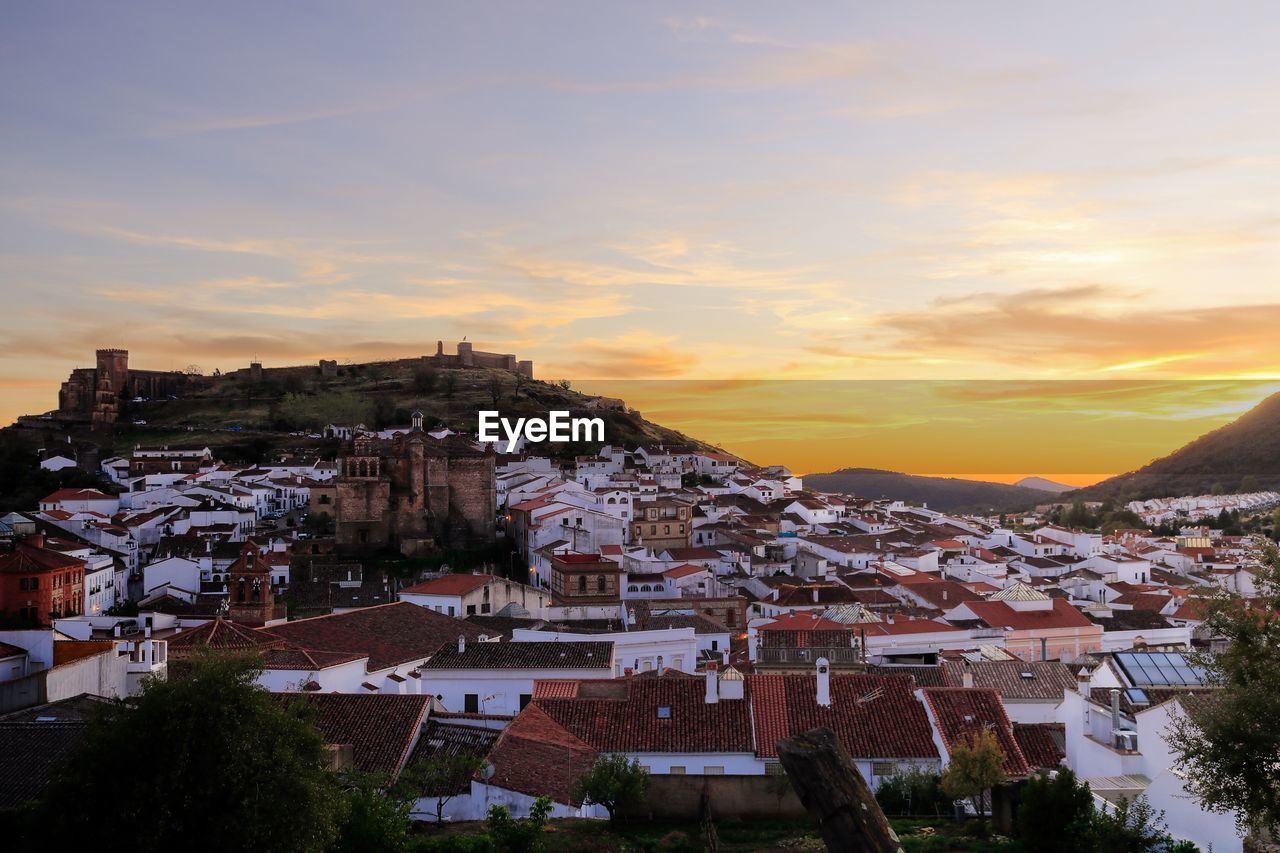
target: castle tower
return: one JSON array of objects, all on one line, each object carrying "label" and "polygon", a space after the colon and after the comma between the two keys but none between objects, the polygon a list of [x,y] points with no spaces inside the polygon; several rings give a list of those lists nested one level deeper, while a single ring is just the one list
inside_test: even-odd
[{"label": "castle tower", "polygon": [[96,359],[97,377],[100,383],[105,373],[109,380],[111,389],[119,394],[123,394],[127,383],[128,371],[128,349],[96,349]]},{"label": "castle tower", "polygon": [[262,626],[273,617],[274,601],[271,585],[270,565],[259,553],[257,546],[247,541],[242,548],[240,555],[228,570],[229,615],[233,621],[250,626]]}]

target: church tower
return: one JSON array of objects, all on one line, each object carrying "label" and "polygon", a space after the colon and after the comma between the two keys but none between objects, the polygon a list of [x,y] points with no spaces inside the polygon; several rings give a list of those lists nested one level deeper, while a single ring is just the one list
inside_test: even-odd
[{"label": "church tower", "polygon": [[274,602],[271,586],[270,566],[252,542],[245,542],[238,559],[228,568],[228,583],[229,615],[232,621],[249,626],[260,627],[272,618]]}]

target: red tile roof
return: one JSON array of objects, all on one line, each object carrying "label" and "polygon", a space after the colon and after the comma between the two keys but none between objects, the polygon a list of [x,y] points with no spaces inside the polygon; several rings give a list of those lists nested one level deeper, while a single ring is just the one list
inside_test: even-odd
[{"label": "red tile roof", "polygon": [[1030,767],[1034,770],[1043,769],[1057,768],[1065,757],[1065,726],[1060,723],[1037,723],[1033,724],[1013,723],[1013,733]]},{"label": "red tile roof", "polygon": [[1008,776],[1026,776],[1029,772],[1028,764],[1013,733],[1012,727],[997,691],[991,689],[969,688],[924,688],[922,692],[931,710],[943,742],[949,752],[985,730],[993,732],[1005,756],[1004,769]]},{"label": "red tile roof", "polygon": [[910,676],[890,676],[855,674],[830,675],[831,707],[825,708],[816,705],[816,675],[752,675],[748,680],[752,701],[757,755],[768,758],[777,757],[776,745],[779,740],[821,726],[830,727],[853,758],[878,759],[938,758],[931,728],[923,706],[912,693],[914,683]]},{"label": "red tile roof", "polygon": [[278,694],[283,702],[300,701],[318,712],[315,724],[328,744],[352,746],[354,767],[363,772],[387,774],[393,780],[399,774],[416,742],[426,718],[431,698],[427,695],[310,693],[306,694]]},{"label": "red tile roof", "polygon": [[29,574],[37,574],[50,571],[57,571],[84,567],[84,561],[48,549],[27,547],[20,544],[14,551],[0,554],[0,573]]},{"label": "red tile roof", "polygon": [[83,501],[87,500],[98,501],[106,501],[117,500],[114,496],[106,494],[96,489],[88,488],[66,488],[60,489],[41,499],[39,503],[56,503],[64,501]]},{"label": "red tile roof", "polygon": [[[576,698],[536,698],[533,703],[569,732],[598,751],[647,752],[752,752],[754,748],[748,693],[743,699],[723,699],[716,703],[706,703],[704,678],[654,678],[581,681]],[[659,717],[658,708],[670,709],[666,716]]]},{"label": "red tile roof", "polygon": [[272,635],[284,638],[292,646],[312,650],[368,654],[369,670],[374,671],[430,656],[447,643],[456,643],[458,635],[477,642],[482,630],[474,625],[407,602],[397,602],[285,623],[267,628]]},{"label": "red tile roof", "polygon": [[439,595],[464,595],[487,584],[492,578],[488,575],[462,574],[451,574],[419,583],[400,590],[401,594],[409,593],[414,594]]},{"label": "red tile roof", "polygon": [[817,612],[803,612],[779,616],[770,622],[759,626],[757,631],[840,631],[852,633],[852,628],[848,625],[823,618]]},{"label": "red tile roof", "polygon": [[1085,628],[1094,625],[1081,612],[1065,600],[1056,597],[1052,602],[1052,607],[1044,610],[1016,610],[1007,603],[1002,601],[967,602],[965,606],[989,626],[997,628],[1007,627],[1016,630],[1028,630],[1066,628]]},{"label": "red tile roof", "polygon": [[216,618],[189,630],[183,630],[167,639],[169,653],[176,656],[187,656],[194,648],[205,648],[226,651],[263,650],[286,645],[282,639],[268,632],[249,628],[220,618]]},{"label": "red tile roof", "polygon": [[572,794],[574,783],[594,763],[597,751],[569,732],[552,718],[534,702],[525,708],[502,732],[488,757],[493,773],[487,784],[535,797],[545,795],[557,802],[575,805],[581,804]]}]

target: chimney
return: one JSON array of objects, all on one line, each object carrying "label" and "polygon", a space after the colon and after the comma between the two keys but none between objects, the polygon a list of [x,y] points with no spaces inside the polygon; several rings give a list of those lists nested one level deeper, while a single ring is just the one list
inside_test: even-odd
[{"label": "chimney", "polygon": [[1041,651],[1041,661],[1048,661],[1047,642],[1047,637],[1040,637]]},{"label": "chimney", "polygon": [[706,683],[705,703],[714,704],[719,702],[719,690],[718,667],[716,663],[712,662],[707,664],[705,673]]},{"label": "chimney", "polygon": [[457,648],[460,654],[465,652],[466,645],[465,636],[459,634]]},{"label": "chimney", "polygon": [[1076,676],[1077,682],[1077,690],[1081,696],[1088,697],[1090,693],[1090,676],[1088,672],[1082,669]]},{"label": "chimney", "polygon": [[813,603],[818,603],[819,599],[819,591],[817,587],[813,587],[811,591],[812,599]]},{"label": "chimney", "polygon": [[816,702],[818,706],[826,708],[831,707],[830,686],[830,666],[827,658],[821,656],[816,663]]},{"label": "chimney", "polygon": [[33,549],[43,549],[45,546],[45,537],[43,533],[38,532],[27,535],[21,542],[26,546]]},{"label": "chimney", "polygon": [[964,664],[964,667],[962,675],[962,686],[965,688],[974,688],[974,681],[970,663],[967,659]]},{"label": "chimney", "polygon": [[1114,688],[1110,690],[1112,726],[1113,731],[1119,730],[1121,726],[1120,697],[1120,690]]}]

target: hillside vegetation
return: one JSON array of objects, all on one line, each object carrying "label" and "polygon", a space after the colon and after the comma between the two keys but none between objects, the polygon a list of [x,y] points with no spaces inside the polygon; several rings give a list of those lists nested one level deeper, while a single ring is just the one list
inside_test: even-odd
[{"label": "hillside vegetation", "polygon": [[[440,426],[475,434],[479,409],[499,410],[507,419],[545,414],[551,410],[567,410],[576,415],[600,417],[605,421],[605,442],[633,448],[640,443],[707,445],[649,421],[633,410],[593,410],[588,405],[595,398],[573,391],[568,382],[533,381],[504,370],[481,368],[435,368],[401,362],[343,365],[335,377],[323,377],[318,367],[267,369],[259,382],[242,372],[213,378],[207,387],[179,398],[132,403],[112,431],[91,432],[86,428],[71,431],[75,440],[102,448],[103,456],[125,452],[135,444],[184,447],[209,445],[227,459],[256,461],[272,449],[288,448],[333,454],[338,442],[316,437],[329,423],[347,426],[358,424],[374,429],[409,424],[414,409],[423,411],[425,428]],[[12,428],[5,430],[5,445],[41,446],[67,434],[52,427],[48,430]],[[596,451],[598,445],[543,444],[546,453],[561,459]]]},{"label": "hillside vegetation", "polygon": [[1108,498],[1126,502],[1130,500],[1215,493],[1236,493],[1280,489],[1280,394],[1274,394],[1231,423],[1196,439],[1178,450],[1135,471],[1120,475],[1066,495],[1069,499],[1100,500]]},{"label": "hillside vegetation", "polygon": [[806,486],[822,491],[844,492],[866,498],[886,498],[902,500],[911,503],[927,503],[930,508],[945,512],[980,513],[994,513],[1027,510],[1039,504],[1053,502],[1058,497],[1050,492],[985,481],[910,475],[881,469],[849,468],[830,473],[806,475]]}]

